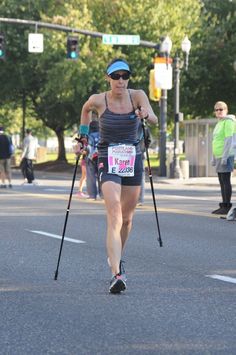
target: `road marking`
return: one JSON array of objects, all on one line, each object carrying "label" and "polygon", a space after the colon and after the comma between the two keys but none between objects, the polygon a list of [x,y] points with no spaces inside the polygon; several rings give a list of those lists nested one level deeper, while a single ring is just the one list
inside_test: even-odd
[{"label": "road marking", "polygon": [[220,280],[223,281],[232,283],[236,284],[236,278],[234,278],[226,276],[214,274],[212,275],[206,275],[206,277],[207,277]]},{"label": "road marking", "polygon": [[[29,230],[30,232],[46,236],[53,238],[60,239],[61,241],[62,237],[62,236],[54,234],[49,233],[42,231],[33,230]],[[85,241],[74,239],[66,237],[64,237],[64,240],[75,243],[86,243]]]},{"label": "road marking", "polygon": [[48,191],[61,192],[69,192],[69,189],[67,189],[61,188],[63,189],[55,188],[45,188],[44,191]]},{"label": "road marking", "polygon": [[[158,206],[157,208],[157,212],[164,212],[176,214],[188,215],[206,217],[215,218],[219,218],[219,215],[215,215],[208,212],[193,211],[177,209],[178,208],[163,208]],[[144,211],[147,212],[154,212],[154,210],[153,206],[148,205],[145,205],[141,206],[137,206],[136,212],[143,213]]]},{"label": "road marking", "polygon": [[196,200],[207,201],[211,200],[215,201],[215,197],[206,197],[208,198],[204,197],[192,196],[176,195],[168,195],[164,194],[166,195],[159,194],[158,198],[161,199],[174,199],[181,200],[179,199],[188,200]]}]

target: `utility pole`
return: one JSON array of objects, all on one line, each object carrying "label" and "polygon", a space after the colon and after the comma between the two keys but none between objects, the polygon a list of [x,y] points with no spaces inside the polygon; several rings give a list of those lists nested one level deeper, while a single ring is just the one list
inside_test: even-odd
[{"label": "utility pole", "polygon": [[179,111],[180,105],[180,59],[178,56],[175,56],[173,62],[174,85],[174,118],[175,122],[174,129],[174,148],[173,169],[173,177],[178,179],[184,177],[180,168],[179,155],[179,125],[180,113]]},{"label": "utility pole", "polygon": [[161,91],[160,108],[160,144],[159,148],[160,166],[159,176],[166,176],[166,141],[167,121],[167,90],[162,89]]},{"label": "utility pole", "polygon": [[183,114],[179,111],[180,107],[180,77],[181,69],[185,63],[185,69],[188,70],[188,61],[191,43],[186,35],[181,44],[181,48],[183,53],[185,54],[185,58],[184,63],[182,62],[177,54],[174,58],[173,64],[174,86],[174,124],[175,122],[174,130],[174,151],[173,166],[172,177],[177,178],[175,179],[183,178],[183,174],[180,167],[179,156],[179,121],[183,121]]}]

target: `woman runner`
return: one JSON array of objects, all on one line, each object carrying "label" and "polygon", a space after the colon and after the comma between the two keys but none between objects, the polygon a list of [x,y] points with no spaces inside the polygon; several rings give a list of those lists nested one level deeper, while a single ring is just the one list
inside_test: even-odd
[{"label": "woman runner", "polygon": [[78,139],[83,145],[87,145],[87,139],[91,114],[92,111],[96,111],[99,118],[99,123],[100,139],[98,147],[98,160],[99,178],[105,203],[107,218],[107,239],[106,243],[107,249],[108,261],[112,274],[109,290],[110,293],[119,293],[126,289],[126,278],[121,258],[131,230],[134,211],[140,195],[140,188],[142,181],[142,159],[141,150],[139,145],[138,132],[140,121],[143,119],[150,123],[157,124],[157,118],[152,109],[147,96],[143,90],[138,90],[128,89],[128,85],[131,72],[129,64],[123,59],[115,59],[107,66],[106,73],[106,79],[110,85],[110,90],[97,94],[92,94],[83,106],[81,114],[80,135]]}]

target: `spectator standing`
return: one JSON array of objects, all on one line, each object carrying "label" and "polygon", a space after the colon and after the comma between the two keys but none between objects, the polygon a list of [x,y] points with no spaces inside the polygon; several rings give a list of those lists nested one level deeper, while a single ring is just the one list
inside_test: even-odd
[{"label": "spectator standing", "polygon": [[23,150],[21,160],[21,164],[20,164],[23,176],[24,176],[25,182],[27,184],[33,184],[35,179],[34,175],[33,162],[36,158],[37,148],[37,143],[35,137],[33,137],[31,129],[26,129],[26,137],[24,138],[23,145]]},{"label": "spectator standing", "polygon": [[228,108],[226,103],[222,101],[217,101],[214,107],[215,114],[218,121],[214,129],[213,133],[213,137],[212,146],[213,154],[212,165],[216,167],[216,172],[218,176],[219,181],[221,190],[222,201],[219,205],[220,208],[217,209],[212,212],[214,214],[221,214],[226,215],[232,206],[231,201],[232,190],[231,179],[231,173],[234,168],[234,158],[233,143],[235,131],[235,115],[228,115]]},{"label": "spectator standing", "polygon": [[1,183],[1,188],[6,188],[7,186],[4,179],[8,179],[8,187],[12,189],[11,178],[11,156],[13,153],[13,147],[12,142],[10,137],[4,133],[4,128],[0,126],[0,171],[1,179],[2,185]]}]

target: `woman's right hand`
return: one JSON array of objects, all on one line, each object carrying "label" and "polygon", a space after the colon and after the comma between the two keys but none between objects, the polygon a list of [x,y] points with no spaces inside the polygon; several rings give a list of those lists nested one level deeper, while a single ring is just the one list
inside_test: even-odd
[{"label": "woman's right hand", "polygon": [[85,151],[88,144],[88,139],[87,135],[82,135],[82,134],[80,135],[74,139],[76,143],[74,146],[74,152],[76,155],[83,154],[84,150]]}]

